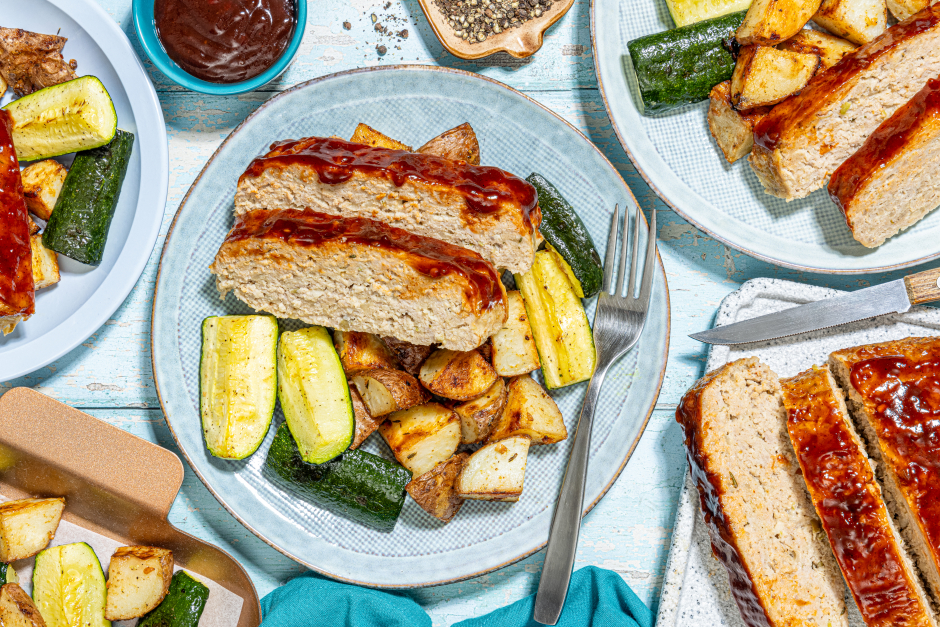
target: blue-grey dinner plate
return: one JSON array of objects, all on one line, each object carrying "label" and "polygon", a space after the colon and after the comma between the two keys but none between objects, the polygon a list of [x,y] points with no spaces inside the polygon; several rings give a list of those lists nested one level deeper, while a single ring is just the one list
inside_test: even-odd
[{"label": "blue-grey dinner plate", "polygon": [[875,249],[868,249],[854,240],[838,207],[829,198],[825,187],[800,200],[788,202],[766,194],[745,158],[729,165],[709,134],[706,116],[709,103],[701,102],[658,116],[641,116],[636,104],[635,91],[624,70],[630,62],[627,44],[638,37],[674,28],[665,0],[595,0],[591,3],[592,35],[598,81],[610,117],[621,142],[635,166],[656,193],[681,216],[716,239],[751,256],[782,266],[822,273],[863,273],[889,270],[916,265],[940,256],[940,210]]},{"label": "blue-grey dinner plate", "polygon": [[[500,83],[461,71],[417,66],[401,66],[339,73],[299,85],[267,101],[229,136],[208,163],[182,202],[163,252],[154,302],[152,329],[154,377],[169,426],[192,467],[216,497],[242,524],[278,550],[316,571],[343,580],[379,587],[415,587],[449,582],[491,571],[527,556],[546,544],[553,507],[569,451],[569,442],[531,448],[524,491],[518,504],[468,501],[447,526],[430,517],[408,498],[393,533],[381,533],[304,501],[270,481],[262,471],[273,427],[258,452],[244,462],[215,459],[204,448],[198,409],[198,375],[201,321],[208,316],[251,311],[232,296],[221,301],[208,267],[233,221],[233,200],[238,177],[254,157],[267,151],[273,141],[315,135],[349,137],[359,121],[412,145],[420,145],[445,130],[469,121],[479,137],[482,162],[525,176],[536,170],[554,182],[580,213],[598,244],[604,246],[613,205],[635,207],[633,196],[615,169],[581,133],[539,104]],[[665,276],[658,262],[650,316],[638,346],[608,376],[594,429],[586,503],[592,508],[619,475],[643,431],[658,394],[665,369],[669,332],[669,302]],[[579,384],[552,393],[572,432],[586,385]],[[392,459],[388,449],[377,433],[366,442],[364,449]],[[281,329],[295,329],[299,323],[284,321]],[[278,409],[274,425],[283,420]]]},{"label": "blue-grey dinner plate", "polygon": [[[114,102],[118,127],[134,133],[135,140],[129,167],[123,184],[101,264],[93,268],[59,255],[61,281],[56,285],[37,292],[35,314],[9,335],[0,337],[0,382],[27,374],[56,360],[83,342],[103,325],[123,302],[139,278],[153,250],[164,215],[169,173],[167,139],[162,109],[151,81],[119,25],[93,0],[31,0],[27,2],[3,2],[2,26],[52,34],[58,33],[68,39],[63,51],[66,59],[76,59],[78,76],[93,75],[100,79]],[[12,100],[9,91],[2,103]],[[71,155],[58,159],[69,163]]]}]

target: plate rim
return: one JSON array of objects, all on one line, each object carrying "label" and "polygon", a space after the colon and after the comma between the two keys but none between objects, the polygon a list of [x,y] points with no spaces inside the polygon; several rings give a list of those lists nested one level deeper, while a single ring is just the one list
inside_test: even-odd
[{"label": "plate rim", "polygon": [[[913,267],[937,259],[940,255],[940,248],[934,253],[913,260],[892,264],[859,268],[837,268],[808,265],[783,260],[750,249],[740,243],[736,243],[712,229],[704,226],[680,207],[658,186],[653,181],[634,154],[626,137],[614,117],[602,76],[600,56],[598,52],[596,23],[597,5],[604,0],[592,0],[590,10],[590,26],[591,42],[594,59],[595,75],[607,115],[622,147],[639,175],[660,200],[687,222],[713,239],[758,260],[777,266],[795,270],[815,273],[837,275],[853,275],[893,271]],[[675,174],[671,167],[663,161],[667,169]],[[693,192],[700,198],[700,194]]]},{"label": "plate rim", "polygon": [[[505,89],[539,107],[572,130],[596,152],[617,176],[635,206],[640,207],[632,190],[609,159],[578,129],[552,110],[523,93],[497,80],[459,69],[418,64],[397,64],[393,65],[355,68],[318,77],[296,84],[265,101],[234,128],[211,155],[181,201],[169,228],[161,251],[151,309],[150,355],[155,389],[165,417],[167,412],[160,384],[154,346],[157,294],[160,289],[164,258],[179,217],[191,194],[219,153],[245,125],[275,100],[293,92],[324,82],[352,75],[376,72],[409,71],[429,71],[453,74],[490,83],[499,88]],[[544,548],[547,541],[497,564],[472,573],[449,578],[410,584],[379,584],[338,575],[302,559],[276,544],[248,523],[216,492],[190,458],[189,454],[182,445],[170,420],[166,420],[169,429],[189,466],[211,494],[240,524],[278,552],[317,573],[345,583],[380,589],[417,589],[459,582],[499,570],[528,557]],[[648,425],[660,394],[666,370],[671,340],[671,305],[667,275],[657,246],[657,262],[662,273],[665,291],[665,339],[653,401],[641,423],[637,436],[614,474],[595,499],[584,507],[583,517],[595,507],[619,478],[633,454]],[[644,222],[649,233],[649,224],[641,210]]]},{"label": "plate rim", "polygon": [[[75,312],[87,311],[77,333],[74,324],[67,320],[16,350],[32,346],[25,359],[17,362],[25,365],[11,370],[9,374],[0,373],[0,381],[10,381],[32,373],[67,355],[99,330],[122,305],[137,284],[151,257],[164,220],[169,186],[169,154],[166,127],[159,98],[147,72],[129,40],[116,21],[100,6],[92,0],[45,0],[50,4],[69,16],[99,47],[113,68],[128,98],[138,129],[138,149],[141,155],[141,178],[135,210],[135,222],[141,207],[142,190],[155,188],[157,195],[155,206],[160,206],[149,223],[143,225],[142,241],[150,243],[147,247],[133,246],[120,254],[111,270],[91,295]],[[134,105],[137,99],[142,107],[139,111],[148,111],[160,124],[150,125],[156,134],[154,145],[146,150],[156,152],[152,159],[158,167],[157,176],[145,175],[145,155],[139,140],[141,130],[153,120],[138,120],[138,110]],[[139,71],[145,90],[130,90],[124,81],[122,74]],[[28,355],[34,352],[42,356],[32,361]],[[108,49],[120,48],[110,55]],[[110,36],[102,41],[101,33]]]}]

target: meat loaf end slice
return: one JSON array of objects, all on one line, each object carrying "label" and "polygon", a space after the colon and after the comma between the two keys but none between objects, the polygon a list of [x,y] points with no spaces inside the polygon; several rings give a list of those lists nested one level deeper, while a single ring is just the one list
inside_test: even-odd
[{"label": "meat loaf end slice", "polygon": [[822,534],[814,508],[804,485],[789,437],[779,380],[772,370],[754,357],[735,361],[704,376],[684,395],[675,416],[683,428],[690,471],[699,491],[704,518],[711,538],[713,552],[728,572],[731,590],[746,625],[754,627],[811,626],[838,627],[847,625],[844,591],[837,564]]},{"label": "meat loaf end slice", "polygon": [[802,92],[778,104],[755,128],[755,143],[748,161],[768,193],[787,200],[801,198],[824,186],[835,169],[857,151],[872,132],[899,107],[911,99],[927,81],[940,73],[940,5],[932,5],[907,20],[889,28],[876,39],[847,54],[832,68],[812,78]]},{"label": "meat loaf end slice", "polygon": [[862,147],[835,171],[828,186],[830,197],[841,208],[855,239],[867,247],[879,247],[885,240],[919,221],[940,204],[940,79],[934,78],[906,104],[900,108],[871,135]]},{"label": "meat loaf end slice", "polygon": [[910,557],[887,509],[865,448],[852,423],[845,404],[844,395],[827,367],[814,367],[794,377],[780,381],[788,417],[788,431],[809,492],[847,584],[868,627],[932,627],[936,625],[929,602]]},{"label": "meat loaf end slice", "polygon": [[908,543],[935,602],[940,596],[940,465],[940,338],[912,338],[904,340],[873,344],[836,351],[830,355],[830,367],[847,395],[848,403],[869,445],[869,454],[879,462],[877,470],[889,508],[895,516],[902,536]]},{"label": "meat loaf end slice", "polygon": [[442,242],[420,237],[365,218],[347,219],[306,211],[252,211],[241,216],[221,247],[210,269],[216,276],[217,286],[223,296],[230,290],[251,307],[281,317],[347,330],[394,336],[418,345],[437,344],[460,352],[476,348],[503,325],[507,314],[504,289],[495,268],[474,252]]}]

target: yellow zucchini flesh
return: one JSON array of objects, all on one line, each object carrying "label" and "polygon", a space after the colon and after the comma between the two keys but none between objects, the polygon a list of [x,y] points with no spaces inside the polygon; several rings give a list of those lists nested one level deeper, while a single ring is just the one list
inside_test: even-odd
[{"label": "yellow zucchini flesh", "polygon": [[254,453],[265,437],[273,417],[277,387],[276,351],[278,336],[277,318],[265,315],[246,315],[242,316],[215,316],[204,319],[202,330],[202,352],[200,370],[200,409],[204,436],[207,448],[213,456],[228,459],[243,459]]},{"label": "yellow zucchini flesh", "polygon": [[732,13],[747,10],[751,4],[751,0],[666,0],[667,6],[676,26],[680,27],[718,17]]},{"label": "yellow zucchini flesh", "polygon": [[277,364],[278,378],[278,396],[290,431],[305,462],[317,464],[325,463],[343,453],[351,443],[354,431],[354,414],[346,378],[330,334],[324,327],[314,326],[282,334],[278,346]]},{"label": "yellow zucchini flesh", "polygon": [[581,301],[559,261],[558,256],[550,251],[538,251],[531,269],[524,274],[516,274],[515,279],[523,297],[541,363],[543,377],[548,388],[558,388],[589,379],[593,374],[596,363],[596,355],[592,332]]}]

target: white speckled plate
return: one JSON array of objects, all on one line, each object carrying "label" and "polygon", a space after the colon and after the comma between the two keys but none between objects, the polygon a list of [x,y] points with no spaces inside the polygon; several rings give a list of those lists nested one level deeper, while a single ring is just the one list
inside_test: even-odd
[{"label": "white speckled plate", "polygon": [[[251,311],[232,296],[220,301],[208,266],[233,222],[232,207],[237,179],[255,156],[266,151],[272,141],[314,135],[350,136],[359,121],[416,146],[447,129],[469,121],[479,137],[483,162],[525,176],[536,169],[552,181],[577,209],[598,245],[604,245],[613,204],[635,208],[633,196],[615,169],[582,134],[547,109],[500,83],[462,71],[416,66],[342,72],[301,84],[267,101],[229,136],[203,170],[180,207],[163,253],[154,301],[152,341],[155,382],[168,423],[190,465],[224,506],[249,529],[286,555],[321,573],[360,584],[385,587],[414,587],[442,583],[485,573],[525,557],[545,545],[554,504],[568,455],[570,440],[558,445],[532,447],[523,496],[517,504],[468,501],[450,524],[442,525],[408,499],[393,533],[380,533],[309,503],[270,481],[262,471],[273,428],[257,453],[241,463],[212,458],[204,447],[198,412],[198,372],[201,321],[207,316]],[[638,347],[625,356],[607,377],[595,423],[585,504],[592,508],[619,475],[641,435],[657,397],[665,369],[669,332],[669,300],[661,263],[655,273],[652,308]],[[552,392],[571,433],[583,398],[584,384]],[[363,445],[370,452],[392,457],[377,433]],[[297,328],[297,322],[283,321],[282,329]],[[278,409],[275,425],[283,419]],[[587,311],[593,317],[593,299]]]},{"label": "white speckled plate", "polygon": [[[731,595],[726,572],[713,555],[707,531],[703,523],[697,490],[687,477],[680,498],[658,612],[657,627],[744,626]],[[940,308],[916,307],[910,311],[794,337],[737,347],[712,346],[706,366],[707,373],[731,361],[749,356],[757,356],[782,377],[793,376],[815,364],[825,364],[830,352],[846,347],[918,336],[940,335]],[[775,279],[753,279],[722,300],[714,326],[725,325],[828,297],[840,293],[836,290]],[[851,627],[865,627],[851,596],[846,592]]]},{"label": "white speckled plate", "polygon": [[789,203],[766,194],[745,158],[728,165],[709,133],[706,118],[708,102],[702,102],[654,117],[640,115],[623,67],[630,62],[627,43],[639,37],[674,28],[664,0],[594,0],[591,4],[591,21],[597,79],[610,117],[622,145],[641,175],[666,203],[695,226],[724,243],[754,257],[782,266],[826,273],[861,273],[901,268],[925,262],[940,255],[940,211],[936,211],[916,225],[876,249],[867,249],[853,239],[840,210],[831,202],[825,189]]}]

